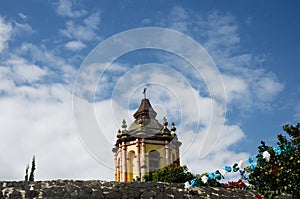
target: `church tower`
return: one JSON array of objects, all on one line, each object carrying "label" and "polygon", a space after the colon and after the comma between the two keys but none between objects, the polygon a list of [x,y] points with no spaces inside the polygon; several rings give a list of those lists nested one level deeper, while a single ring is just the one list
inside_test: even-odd
[{"label": "church tower", "polygon": [[170,166],[176,167],[180,166],[179,151],[179,147],[181,146],[181,142],[177,138],[175,125],[173,122],[170,131],[168,128],[168,121],[164,117],[161,125],[156,118],[157,114],[151,105],[149,99],[146,99],[146,94],[145,97],[142,101],[137,111],[133,114],[135,121],[128,127],[125,120],[122,121],[122,125],[117,134],[117,140],[114,148],[113,148],[115,167],[115,181],[122,182],[131,182],[135,180],[141,180],[143,176],[163,167]]}]

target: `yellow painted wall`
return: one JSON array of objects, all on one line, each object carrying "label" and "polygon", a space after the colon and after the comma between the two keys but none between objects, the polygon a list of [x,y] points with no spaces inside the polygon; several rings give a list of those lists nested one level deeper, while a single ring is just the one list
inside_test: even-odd
[{"label": "yellow painted wall", "polygon": [[132,145],[128,146],[127,147],[127,153],[132,150],[133,152],[134,150],[137,154],[137,148],[135,144]]},{"label": "yellow painted wall", "polygon": [[[126,174],[128,183],[129,182],[133,181],[139,174],[137,162],[138,157],[137,156],[139,155],[137,149],[136,144],[133,144],[126,147],[126,156],[127,172],[126,170],[127,176]],[[162,168],[166,166],[166,162],[165,145],[163,145],[156,143],[151,144],[145,143],[145,153],[146,157],[145,159],[147,168],[145,172],[149,173],[149,157],[148,159],[149,152],[154,150],[158,152],[160,157],[159,166],[159,168]],[[117,153],[117,159],[118,167],[119,167],[116,172],[116,180],[124,181],[124,178],[122,170],[122,162],[124,161],[122,155],[122,149],[120,149]],[[170,153],[170,163],[173,163],[178,158],[176,155],[176,146],[175,146],[171,144],[169,147]],[[130,158],[130,151],[134,152],[134,156],[133,160],[127,158]],[[171,157],[174,153],[175,159],[175,160]],[[118,160],[120,157],[120,163]]]}]

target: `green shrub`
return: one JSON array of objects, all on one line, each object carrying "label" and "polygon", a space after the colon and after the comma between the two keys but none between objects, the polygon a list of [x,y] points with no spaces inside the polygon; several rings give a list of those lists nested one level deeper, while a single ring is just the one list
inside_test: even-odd
[{"label": "green shrub", "polygon": [[185,166],[174,167],[176,168],[169,166],[155,171],[145,175],[143,177],[145,181],[161,182],[178,183],[183,183],[190,180],[194,178],[194,175],[190,172],[188,170],[187,166],[183,165]]}]

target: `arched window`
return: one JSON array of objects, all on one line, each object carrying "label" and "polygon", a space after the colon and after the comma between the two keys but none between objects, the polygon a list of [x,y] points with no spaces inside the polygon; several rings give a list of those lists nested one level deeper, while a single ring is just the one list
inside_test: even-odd
[{"label": "arched window", "polygon": [[152,172],[160,168],[160,155],[158,151],[154,150],[150,151],[150,152],[148,156],[149,158],[149,172]]},{"label": "arched window", "polygon": [[133,180],[134,168],[135,164],[134,166],[135,153],[134,151],[130,151],[128,154],[127,170],[127,180],[128,182],[132,182]]}]

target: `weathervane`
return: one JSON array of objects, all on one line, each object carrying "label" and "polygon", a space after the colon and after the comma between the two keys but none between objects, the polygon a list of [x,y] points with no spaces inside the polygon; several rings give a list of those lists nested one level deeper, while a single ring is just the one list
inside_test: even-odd
[{"label": "weathervane", "polygon": [[144,88],[143,92],[144,96],[144,99],[146,99],[146,92],[147,88]]}]

